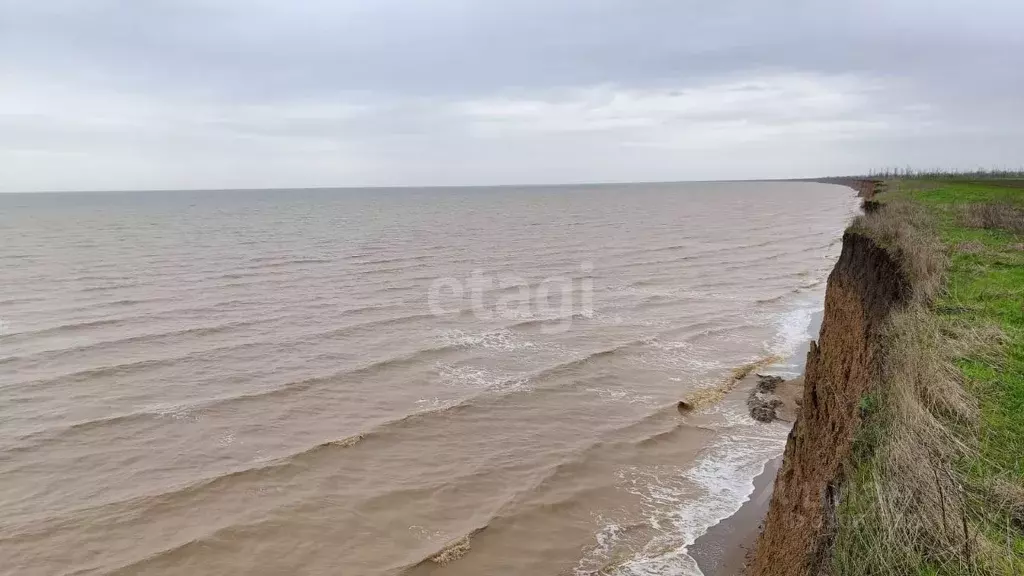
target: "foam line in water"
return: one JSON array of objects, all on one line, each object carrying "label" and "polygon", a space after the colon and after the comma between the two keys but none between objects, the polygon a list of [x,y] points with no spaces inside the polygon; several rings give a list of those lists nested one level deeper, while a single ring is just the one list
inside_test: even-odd
[{"label": "foam line in water", "polygon": [[[678,473],[653,470],[630,470],[623,476],[628,490],[642,499],[649,524],[658,528],[660,534],[629,558],[602,566],[599,573],[618,576],[704,576],[696,562],[687,552],[689,547],[711,527],[736,513],[755,490],[754,480],[771,458],[777,456],[785,447],[788,425],[777,423],[765,426],[754,423],[744,416],[741,420],[729,418],[727,428],[733,433],[719,437],[690,467]],[[756,364],[763,367],[767,362],[785,369],[793,366],[777,362],[779,357],[791,356],[808,339],[814,337],[810,332],[813,315],[821,309],[821,301],[805,301],[801,305],[779,316],[777,334],[767,346],[774,357]],[[603,522],[597,533],[598,546],[591,553],[596,556],[611,555],[621,533],[615,522]],[[577,567],[575,576],[590,576],[598,573],[585,567],[594,563],[595,558],[584,558]]]},{"label": "foam line in water", "polygon": [[813,315],[821,310],[820,302],[800,307],[780,315],[778,322],[778,332],[769,345],[770,350],[777,356],[787,357],[795,353],[799,346],[812,337],[809,333],[809,328]]},{"label": "foam line in water", "polygon": [[[762,426],[752,425],[744,434],[724,436],[685,470],[626,470],[622,476],[626,489],[642,499],[649,525],[659,528],[659,535],[629,558],[604,565],[597,571],[583,568],[588,564],[593,565],[593,558],[580,563],[575,572],[576,576],[592,576],[599,573],[617,576],[702,576],[702,572],[686,550],[711,527],[737,512],[754,491],[754,479],[763,469],[766,462],[784,447],[786,434],[785,425]],[[597,533],[598,546],[591,552],[598,556],[611,554],[621,533],[616,522],[605,522]]]}]

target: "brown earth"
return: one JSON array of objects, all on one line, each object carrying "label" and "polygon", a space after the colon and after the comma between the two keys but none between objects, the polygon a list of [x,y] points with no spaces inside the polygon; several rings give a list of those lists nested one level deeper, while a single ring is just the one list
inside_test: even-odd
[{"label": "brown earth", "polygon": [[881,360],[880,332],[892,310],[903,305],[909,297],[909,284],[895,260],[868,237],[848,231],[844,236],[842,253],[828,281],[823,322],[818,344],[813,343],[808,354],[802,400],[794,427],[790,434],[763,530],[748,573],[759,576],[807,575],[818,573],[827,555],[835,499],[860,421],[859,409],[861,398],[872,389],[879,375]]},{"label": "brown earth", "polygon": [[778,419],[787,422],[795,422],[800,410],[800,406],[803,400],[804,376],[786,381],[780,384],[776,390],[776,394],[783,402],[777,414]]}]

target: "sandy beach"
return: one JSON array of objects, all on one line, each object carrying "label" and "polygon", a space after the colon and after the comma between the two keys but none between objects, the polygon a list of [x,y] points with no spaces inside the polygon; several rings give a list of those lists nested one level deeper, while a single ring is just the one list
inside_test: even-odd
[{"label": "sandy beach", "polygon": [[783,457],[779,456],[766,464],[764,470],[754,481],[754,491],[750,497],[735,514],[712,527],[689,548],[688,552],[697,562],[705,576],[733,576],[743,573],[748,555],[754,546],[771,499],[773,485]]}]

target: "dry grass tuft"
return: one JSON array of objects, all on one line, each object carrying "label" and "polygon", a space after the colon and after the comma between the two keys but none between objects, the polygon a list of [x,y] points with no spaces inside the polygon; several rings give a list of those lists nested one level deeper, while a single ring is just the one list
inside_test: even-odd
[{"label": "dry grass tuft", "polygon": [[997,325],[969,322],[962,320],[947,320],[942,325],[942,331],[947,352],[946,356],[955,360],[970,358],[974,358],[996,368],[1001,368],[1005,361],[1002,350],[1009,343],[1009,339],[1003,330]]},{"label": "dry grass tuft", "polygon": [[947,261],[941,241],[932,231],[934,227],[933,217],[922,207],[906,201],[887,202],[881,208],[857,218],[850,228],[868,236],[895,256],[911,284],[916,302],[930,301],[937,295],[943,284]]},{"label": "dry grass tuft", "polygon": [[990,343],[981,340],[983,332],[966,328],[952,330],[922,305],[917,305],[894,314],[886,331],[887,344],[883,378],[885,386],[895,390],[894,405],[902,409],[904,418],[921,417],[923,421],[909,420],[905,423],[928,424],[930,431],[925,437],[941,436],[940,446],[955,448],[958,444],[947,429],[950,423],[960,426],[976,422],[978,415],[977,402],[963,389],[961,372],[952,364],[952,359],[989,347]]},{"label": "dry grass tuft", "polygon": [[1004,230],[1019,234],[1024,234],[1024,210],[1011,205],[998,203],[979,203],[977,204],[967,204],[960,206],[960,220],[966,227]]},{"label": "dry grass tuft", "polygon": [[956,248],[957,252],[973,254],[984,252],[985,246],[981,242],[975,241],[968,241],[957,244]]},{"label": "dry grass tuft", "polygon": [[1024,530],[1024,488],[1018,483],[999,478],[993,481],[989,486],[988,494],[993,503],[1000,508],[1008,511],[1009,516],[1016,525],[1018,529]]}]

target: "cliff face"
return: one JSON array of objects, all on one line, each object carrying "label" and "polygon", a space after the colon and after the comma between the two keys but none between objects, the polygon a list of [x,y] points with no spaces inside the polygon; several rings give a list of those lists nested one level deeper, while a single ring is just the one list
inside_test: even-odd
[{"label": "cliff face", "polygon": [[750,569],[750,574],[768,576],[817,574],[826,559],[835,499],[860,421],[861,398],[872,390],[879,377],[882,351],[880,333],[891,312],[905,304],[909,297],[909,283],[894,260],[870,238],[848,231],[844,236],[842,253],[828,280],[823,321],[818,343],[813,343],[808,354],[802,403],[795,425],[788,439],[782,467],[776,480],[773,497]]}]

